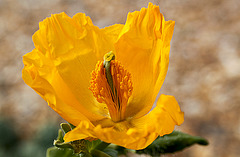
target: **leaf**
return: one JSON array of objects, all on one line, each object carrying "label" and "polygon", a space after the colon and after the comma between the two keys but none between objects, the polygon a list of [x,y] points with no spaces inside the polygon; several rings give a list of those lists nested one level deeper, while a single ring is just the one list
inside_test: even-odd
[{"label": "leaf", "polygon": [[[104,150],[106,148],[111,144],[109,143],[107,143],[103,141],[102,140],[99,144],[95,143],[97,144],[95,148],[96,149],[100,150]],[[92,140],[92,142],[93,142],[93,141]]]},{"label": "leaf", "polygon": [[[115,145],[111,144],[113,145],[110,145],[110,149],[111,148],[114,147],[112,148],[118,152],[118,155],[125,155],[126,156],[128,152],[132,151],[134,151],[121,146]],[[111,146],[112,146],[113,147],[111,147]]]},{"label": "leaf", "polygon": [[205,139],[201,137],[197,136],[192,136],[178,131],[174,131],[174,132],[168,135],[162,136],[163,137],[158,137],[153,143],[146,148],[141,150],[137,150],[136,153],[141,154],[149,154],[153,156],[156,156],[162,154],[169,153],[173,153],[177,151],[183,150],[185,148],[190,146],[194,144],[207,145],[208,145],[208,141]]},{"label": "leaf", "polygon": [[102,151],[104,152],[110,156],[113,157],[118,157],[118,151],[114,149],[110,148],[107,148]]},{"label": "leaf", "polygon": [[96,149],[95,149],[91,151],[92,156],[95,157],[111,157],[111,156],[104,152]]},{"label": "leaf", "polygon": [[66,148],[62,149],[64,148],[51,147],[47,149],[47,152],[46,157],[79,157],[82,155],[78,154],[75,154],[73,149]]},{"label": "leaf", "polygon": [[86,140],[87,147],[90,153],[91,150],[93,150],[102,143],[102,141],[98,139],[99,140],[94,140],[90,142],[91,141]]}]

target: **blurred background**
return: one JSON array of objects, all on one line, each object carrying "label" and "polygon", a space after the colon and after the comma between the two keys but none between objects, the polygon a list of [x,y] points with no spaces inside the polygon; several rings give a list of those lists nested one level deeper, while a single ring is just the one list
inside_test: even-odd
[{"label": "blurred background", "polygon": [[[239,116],[240,112],[240,9],[240,0],[234,0],[152,0],[153,3],[160,6],[161,11],[167,20],[172,20],[176,21],[175,29],[171,45],[170,62],[168,74],[160,92],[165,94],[174,95],[185,113],[185,123],[175,129],[194,135],[198,135],[207,138],[211,144],[206,147],[195,145],[181,152],[163,156],[168,157],[237,157],[240,153],[240,120]],[[52,14],[56,13],[65,12],[71,17],[78,12],[83,12],[90,16],[94,24],[102,28],[116,23],[120,23],[124,24],[128,13],[136,10],[140,10],[141,7],[147,7],[149,0],[63,0],[0,0],[0,156],[11,157],[43,157],[47,148],[51,146],[54,138],[56,138],[59,125],[63,120],[49,107],[46,102],[29,87],[24,83],[21,77],[21,71],[23,67],[22,56],[34,48],[31,38],[34,32],[38,30],[38,23]]]}]

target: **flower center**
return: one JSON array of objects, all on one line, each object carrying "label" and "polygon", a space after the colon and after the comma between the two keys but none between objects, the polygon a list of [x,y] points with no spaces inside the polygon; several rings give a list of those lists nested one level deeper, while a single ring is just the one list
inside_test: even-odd
[{"label": "flower center", "polygon": [[104,55],[104,61],[99,61],[97,62],[95,70],[90,74],[92,75],[91,82],[91,86],[88,88],[92,91],[94,96],[99,103],[104,103],[107,105],[111,118],[114,122],[118,122],[124,120],[125,118],[125,113],[127,105],[128,100],[129,98],[132,94],[133,86],[132,88],[131,74],[121,65],[119,61],[115,60],[115,56],[113,52],[112,51]]}]

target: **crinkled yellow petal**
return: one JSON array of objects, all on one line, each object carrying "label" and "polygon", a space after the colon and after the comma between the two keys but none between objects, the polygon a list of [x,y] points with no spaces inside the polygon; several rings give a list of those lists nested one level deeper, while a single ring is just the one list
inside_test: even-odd
[{"label": "crinkled yellow petal", "polygon": [[159,53],[154,53],[152,57],[153,61],[153,67],[154,79],[153,79],[155,84],[154,89],[154,96],[158,96],[157,95],[163,83],[167,73],[169,61],[170,43],[173,34],[175,22],[173,21],[165,21],[165,24],[163,29],[162,40],[158,40],[155,47],[153,51],[157,52],[161,52]]},{"label": "crinkled yellow petal", "polygon": [[42,55],[35,48],[33,51],[27,54],[23,57],[23,61],[25,66],[22,72],[23,74],[23,78],[26,84],[27,84],[37,92],[43,99],[47,101],[50,107],[66,120],[71,123],[75,125],[78,125],[81,120],[89,120],[83,114],[83,113],[78,107],[79,104],[74,97],[71,92],[66,85],[62,80],[52,63]]},{"label": "crinkled yellow petal", "polygon": [[[104,31],[104,32],[109,38],[110,41],[111,39],[111,43],[115,43],[116,42],[119,35],[121,31],[124,26],[125,25],[119,24],[114,24],[116,25],[109,26],[102,29],[100,30]],[[115,51],[114,49],[111,51]]]},{"label": "crinkled yellow petal", "polygon": [[132,75],[133,89],[133,93],[131,98],[126,112],[128,117],[140,117],[144,115],[149,112],[154,102],[164,80],[167,72],[168,65],[169,59],[169,55],[170,41],[173,33],[174,23],[173,21],[165,21],[163,15],[159,12],[159,7],[149,3],[148,8],[142,8],[141,11],[136,11],[128,15],[126,23],[123,28],[121,32],[115,45],[116,53],[116,59],[120,61]]},{"label": "crinkled yellow petal", "polygon": [[[114,49],[112,36],[115,36],[114,25],[111,29],[100,29],[92,24],[92,22],[90,18],[81,13],[77,14],[72,18],[69,17],[64,13],[52,15],[50,18],[47,18],[39,24],[39,29],[33,36],[33,41],[36,48],[31,53],[31,55],[25,55],[24,58],[25,69],[27,69],[34,63],[34,57],[41,56],[38,61],[39,66],[36,66],[35,69],[45,81],[53,87],[52,97],[59,98],[62,102],[64,100],[66,104],[74,107],[79,112],[80,112],[90,120],[93,121],[101,119],[109,113],[105,104],[99,104],[95,99],[89,89],[91,73],[93,71],[98,60],[102,60],[105,53]],[[25,75],[31,75],[29,71],[23,69],[23,78],[27,83]],[[57,111],[59,105],[55,102],[51,102],[55,107]],[[44,86],[40,88],[48,94],[48,90]],[[61,91],[61,96],[55,95],[55,94]],[[35,80],[34,83],[37,85],[39,80]],[[34,89],[39,93],[40,93],[39,89]],[[121,28],[118,26],[120,28],[115,31],[119,32]],[[46,97],[45,101],[50,101]],[[29,85],[33,88],[34,85]],[[68,116],[71,116],[70,112]],[[80,115],[79,119],[81,119]]]},{"label": "crinkled yellow petal", "polygon": [[140,118],[136,119],[133,120],[132,123],[136,128],[142,129],[151,128],[153,131],[154,132],[158,133],[160,136],[171,133],[174,129],[175,125],[179,125],[183,123],[184,119],[184,113],[182,112],[181,111],[177,101],[176,100],[173,96],[165,95],[161,95],[157,102],[157,104],[155,108],[148,114]]},{"label": "crinkled yellow petal", "polygon": [[150,132],[152,133],[142,130],[137,130],[133,128],[129,129],[126,131],[118,131],[112,128],[102,128],[101,125],[94,126],[90,123],[86,121],[82,121],[75,129],[65,134],[64,138],[65,142],[69,142],[72,141],[91,137],[92,138],[97,138],[108,143],[113,143],[122,146],[126,148],[138,150],[138,149],[142,149],[146,147],[154,141],[158,135],[156,134],[158,133]]},{"label": "crinkled yellow petal", "polygon": [[[157,103],[157,106],[148,114],[140,118],[134,119],[134,118],[128,121],[112,124],[106,121],[101,124],[97,125],[96,127],[92,124],[83,120],[73,131],[67,133],[64,138],[66,142],[82,139],[90,137],[93,138],[97,138],[109,143],[113,143],[130,149],[142,149],[146,147],[150,144],[156,139],[158,135],[162,136],[163,135],[171,133],[174,129],[175,125],[179,125],[183,123],[184,119],[184,114],[181,110],[177,102],[173,96],[161,95]],[[109,127],[105,126],[109,125]]]}]

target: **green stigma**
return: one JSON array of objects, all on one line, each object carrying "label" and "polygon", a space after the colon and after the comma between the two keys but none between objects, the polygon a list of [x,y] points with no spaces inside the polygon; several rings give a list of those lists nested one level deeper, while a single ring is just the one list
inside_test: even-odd
[{"label": "green stigma", "polygon": [[104,55],[104,62],[111,62],[111,60],[115,60],[115,54],[111,51],[107,53]]},{"label": "green stigma", "polygon": [[113,81],[111,73],[111,61],[114,60],[115,60],[115,54],[111,51],[107,53],[104,55],[104,60],[103,64],[105,69],[106,69],[106,75],[107,81],[113,93],[115,93],[114,87],[113,85]]}]

